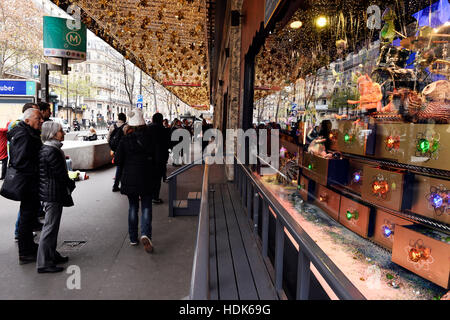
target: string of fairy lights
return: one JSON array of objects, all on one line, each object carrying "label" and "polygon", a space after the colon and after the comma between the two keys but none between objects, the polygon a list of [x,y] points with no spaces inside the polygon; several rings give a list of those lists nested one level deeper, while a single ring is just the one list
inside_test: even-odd
[{"label": "string of fairy lights", "polygon": [[208,77],[207,18],[208,11],[205,0],[162,0],[158,1],[138,0],[100,0],[96,1],[84,0],[52,0],[59,6],[74,4],[82,9],[81,19],[96,35],[102,38],[154,79],[163,85],[185,103],[197,108],[202,108],[209,105]]}]

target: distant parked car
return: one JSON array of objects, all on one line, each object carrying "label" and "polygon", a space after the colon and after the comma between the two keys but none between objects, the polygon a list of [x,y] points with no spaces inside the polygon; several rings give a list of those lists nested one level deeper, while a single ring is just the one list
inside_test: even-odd
[{"label": "distant parked car", "polygon": [[50,116],[50,120],[54,121],[55,122],[60,123],[64,131],[68,133],[69,131],[70,133],[70,126],[67,121],[67,120],[61,118],[51,117]]}]

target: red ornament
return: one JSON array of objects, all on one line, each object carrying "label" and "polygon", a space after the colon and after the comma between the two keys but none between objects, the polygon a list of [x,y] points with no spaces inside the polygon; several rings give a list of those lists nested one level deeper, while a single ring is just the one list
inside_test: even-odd
[{"label": "red ornament", "polygon": [[372,190],[374,194],[378,194],[382,195],[387,193],[389,190],[389,186],[387,182],[388,181],[374,181],[372,185]]}]

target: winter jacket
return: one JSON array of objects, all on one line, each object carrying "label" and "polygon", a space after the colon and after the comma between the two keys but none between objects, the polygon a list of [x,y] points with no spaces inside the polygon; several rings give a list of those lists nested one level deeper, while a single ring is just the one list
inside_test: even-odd
[{"label": "winter jacket", "polygon": [[61,204],[66,207],[69,207],[74,205],[71,195],[71,193],[75,188],[75,182],[69,178],[64,154],[62,150],[55,146],[44,144],[41,148],[39,154],[40,181],[39,182],[39,197],[41,201],[50,202],[56,202]]},{"label": "winter jacket", "polygon": [[153,191],[154,182],[157,178],[157,172],[155,168],[154,158],[155,154],[155,147],[152,143],[152,139],[148,127],[143,127],[145,128],[125,136],[121,139],[115,155],[115,163],[122,168],[121,185],[121,193],[128,195],[151,195]]},{"label": "winter jacket", "polygon": [[37,194],[39,182],[39,151],[42,145],[42,142],[40,138],[40,130],[34,129],[23,121],[21,121],[7,133],[7,138],[10,144],[9,151],[9,165],[15,168],[18,174],[27,176],[27,181],[28,183],[26,187],[28,191]]},{"label": "winter jacket", "polygon": [[157,165],[162,166],[166,165],[169,157],[170,137],[170,131],[161,124],[152,123],[148,126],[150,135],[152,139],[152,143],[155,147],[155,156],[154,163]]},{"label": "winter jacket", "polygon": [[1,160],[5,159],[8,155],[7,150],[7,133],[8,129],[6,128],[0,128],[0,160]]}]

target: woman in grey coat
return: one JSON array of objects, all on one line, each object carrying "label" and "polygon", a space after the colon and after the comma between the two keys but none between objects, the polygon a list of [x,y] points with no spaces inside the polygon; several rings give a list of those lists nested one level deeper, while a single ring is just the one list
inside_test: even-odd
[{"label": "woman in grey coat", "polygon": [[58,234],[63,207],[73,206],[73,202],[71,194],[75,187],[74,181],[69,178],[64,153],[61,149],[64,138],[64,132],[62,127],[59,123],[48,121],[43,124],[41,138],[44,144],[40,149],[39,158],[40,181],[39,186],[39,199],[44,202],[45,218],[45,222],[41,234],[37,257],[37,269],[38,273],[49,273],[60,272],[65,269],[56,265],[67,262],[68,258],[61,255],[56,251]]}]

